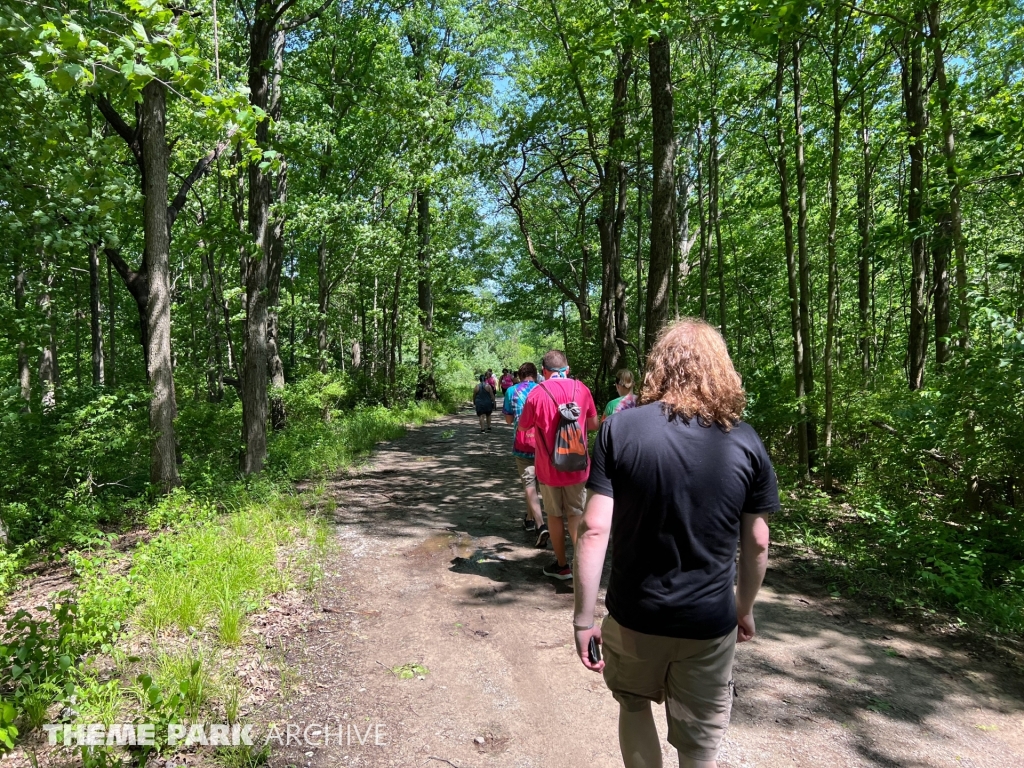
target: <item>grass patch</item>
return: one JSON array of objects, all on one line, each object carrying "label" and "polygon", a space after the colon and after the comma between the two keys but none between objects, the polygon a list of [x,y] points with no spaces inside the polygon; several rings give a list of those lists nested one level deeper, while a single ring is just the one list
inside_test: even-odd
[{"label": "grass patch", "polygon": [[876,497],[852,494],[836,500],[814,487],[786,489],[783,494],[783,509],[772,522],[772,535],[778,542],[813,552],[818,557],[797,563],[793,570],[812,574],[835,597],[858,597],[879,603],[888,610],[950,615],[953,623],[999,633],[1024,634],[1024,565],[984,549],[985,536],[978,535],[979,524],[944,517],[940,503],[893,509]]},{"label": "grass patch", "polygon": [[[295,419],[287,429],[273,436],[267,470],[256,479],[214,481],[215,474],[182,473],[187,485],[154,502],[138,516],[155,535],[128,554],[117,553],[94,535],[89,541],[104,544],[103,549],[67,555],[79,577],[75,596],[65,596],[41,620],[25,615],[9,623],[4,640],[6,689],[12,693],[0,700],[0,730],[15,737],[52,720],[57,709],[70,705],[77,722],[128,722],[137,717],[160,724],[204,717],[237,722],[243,694],[236,684],[222,683],[214,670],[246,642],[248,615],[264,606],[271,595],[298,588],[314,591],[325,575],[324,562],[333,541],[328,517],[335,506],[322,479],[371,450],[379,441],[397,438],[408,424],[423,424],[446,410],[434,403],[397,409],[364,408],[325,422]],[[255,766],[266,763],[267,753],[234,751],[217,759]],[[19,653],[33,658],[40,672],[28,680],[16,659]],[[294,480],[313,478],[315,490],[297,495]],[[282,694],[294,686],[282,668]],[[0,562],[0,585],[12,582]],[[124,648],[143,648],[137,658]],[[8,750],[0,738],[0,753]]]}]

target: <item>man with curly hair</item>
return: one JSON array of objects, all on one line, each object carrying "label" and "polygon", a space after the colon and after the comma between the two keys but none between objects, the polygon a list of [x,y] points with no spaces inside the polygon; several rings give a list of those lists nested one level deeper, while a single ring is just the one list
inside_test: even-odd
[{"label": "man with curly hair", "polygon": [[[639,407],[623,411],[605,422],[597,438],[588,486],[590,494],[580,527],[575,562],[575,640],[583,665],[603,675],[619,706],[620,749],[626,768],[662,768],[662,751],[650,704],[666,702],[669,742],[678,750],[680,768],[714,768],[720,743],[728,723],[733,695],[732,669],[735,643],[750,640],[755,634],[753,607],[766,569],[769,538],[767,518],[780,507],[777,482],[770,459],[755,430],[740,420],[747,399],[720,332],[703,321],[685,319],[665,329],[650,352]],[[609,538],[612,543],[611,572],[606,599],[608,614],[601,626],[594,626],[596,600]],[[591,659],[588,647],[593,639],[603,650],[603,659]],[[735,588],[737,543],[739,547],[738,581]]]}]

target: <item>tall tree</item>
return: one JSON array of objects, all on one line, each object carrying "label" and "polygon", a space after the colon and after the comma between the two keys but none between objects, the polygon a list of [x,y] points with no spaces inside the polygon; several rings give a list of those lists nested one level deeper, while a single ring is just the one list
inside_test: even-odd
[{"label": "tall tree", "polygon": [[924,140],[927,127],[927,87],[923,59],[925,10],[913,12],[912,20],[904,32],[901,53],[901,77],[907,121],[909,168],[906,217],[911,259],[910,288],[910,317],[908,333],[908,382],[911,391],[923,387],[927,346],[927,234],[924,227],[925,173],[925,151]]},{"label": "tall tree", "polygon": [[788,148],[785,136],[784,117],[784,80],[788,62],[787,51],[792,49],[781,37],[778,44],[775,84],[774,118],[776,133],[776,154],[775,159],[779,180],[779,203],[783,225],[794,369],[794,378],[798,412],[797,436],[800,471],[805,480],[810,479],[809,428],[804,360],[805,352],[803,340],[797,264],[795,250],[792,210],[789,191]]},{"label": "tall tree", "polygon": [[416,192],[417,224],[417,241],[416,258],[418,266],[417,293],[417,303],[420,327],[418,364],[419,368],[419,382],[417,388],[418,397],[436,400],[437,394],[433,371],[433,362],[434,304],[431,268],[431,219],[430,194],[428,190],[421,188]]},{"label": "tall tree", "polygon": [[631,40],[623,42],[617,52],[617,66],[612,88],[611,115],[606,156],[602,170],[601,187],[601,205],[597,220],[602,252],[602,284],[599,315],[599,328],[602,358],[601,371],[611,377],[625,359],[628,315],[625,300],[625,287],[621,270],[622,234],[625,222],[628,191],[628,176],[624,159],[629,79],[633,70],[633,53]]},{"label": "tall tree", "polygon": [[872,287],[871,283],[872,263],[872,230],[873,226],[872,161],[868,106],[865,91],[861,89],[858,96],[859,106],[860,173],[857,178],[858,228],[857,258],[858,264],[858,335],[861,375],[865,383],[871,369],[871,351],[872,347],[871,314]]},{"label": "tall tree", "polygon": [[57,318],[53,308],[53,294],[56,282],[55,267],[51,260],[44,256],[43,265],[44,282],[37,299],[44,326],[42,335],[46,340],[40,349],[38,373],[42,391],[42,407],[44,411],[51,411],[57,404],[57,389],[60,383],[58,345]]},{"label": "tall tree", "polygon": [[[269,360],[268,335],[268,286],[270,251],[269,235],[272,175],[260,157],[260,161],[248,163],[247,235],[248,243],[244,258],[245,318],[244,358],[241,377],[243,422],[242,431],[244,450],[242,470],[246,475],[261,472],[266,459],[267,447],[266,431],[268,412],[267,387]],[[273,62],[273,44],[281,14],[287,9],[276,0],[256,0],[249,28],[249,51],[248,82],[251,106],[258,116],[267,116],[269,103]],[[258,117],[255,133],[256,145],[263,155],[270,151],[270,121],[265,117]]]},{"label": "tall tree", "polygon": [[25,333],[27,323],[26,310],[26,293],[27,279],[26,272],[19,255],[16,259],[14,270],[15,275],[14,284],[14,305],[17,340],[17,377],[20,398],[26,402],[25,409],[29,408],[28,404],[31,399],[31,374],[26,342]]},{"label": "tall tree", "polygon": [[101,387],[105,382],[105,376],[101,298],[99,253],[100,249],[99,243],[94,242],[89,244],[90,317],[92,385]]},{"label": "tall tree", "polygon": [[179,483],[174,423],[177,414],[171,344],[170,232],[167,201],[168,193],[168,149],[166,141],[166,86],[156,78],[142,88],[141,127],[140,144],[144,161],[143,170],[144,215],[143,222],[148,290],[147,304],[148,348],[147,372],[152,391],[149,414],[149,423],[153,438],[151,446],[150,481],[165,493]]},{"label": "tall tree", "polygon": [[241,468],[245,475],[262,471],[267,456],[268,380],[271,353],[270,330],[270,282],[276,271],[272,268],[271,225],[272,172],[270,166],[276,155],[270,144],[270,113],[273,75],[278,51],[283,59],[285,33],[305,24],[317,16],[330,4],[329,0],[312,12],[284,23],[282,17],[298,0],[255,0],[252,15],[248,19],[248,80],[250,105],[257,117],[254,140],[261,158],[248,164],[247,234],[248,244],[243,261],[245,297],[245,349],[241,380],[243,421],[242,430],[244,449]]},{"label": "tall tree", "polygon": [[804,390],[808,403],[808,424],[807,431],[808,453],[808,466],[815,467],[817,448],[817,435],[813,409],[814,381],[813,366],[814,350],[812,345],[810,308],[811,302],[810,264],[808,250],[808,210],[803,111],[802,72],[801,68],[802,44],[798,37],[792,44],[792,70],[795,144],[795,164],[797,187],[797,242],[800,334],[803,353],[802,361]]},{"label": "tall tree", "polygon": [[[968,299],[966,246],[963,231],[961,204],[961,185],[957,163],[956,143],[952,118],[951,93],[954,85],[949,82],[946,70],[944,45],[946,36],[943,21],[941,3],[936,0],[929,5],[928,14],[929,35],[933,59],[933,64],[939,100],[942,137],[942,150],[947,181],[949,186],[948,200],[940,221],[940,239],[945,250],[944,255],[948,267],[948,251],[951,244],[954,257],[955,280],[958,309],[957,316],[957,345],[964,350],[970,345],[970,306]],[[943,329],[948,331],[948,314]],[[936,362],[945,362],[945,349],[942,360]]]},{"label": "tall tree", "polygon": [[670,296],[669,291],[673,259],[674,227],[675,150],[674,101],[671,72],[671,40],[665,31],[650,39],[648,47],[650,75],[653,151],[653,167],[651,208],[650,251],[647,282],[647,293],[644,346],[649,350],[668,320]]},{"label": "tall tree", "polygon": [[[281,280],[284,262],[284,236],[287,196],[287,161],[282,157],[275,179],[275,207],[269,235],[268,298],[268,363],[271,383],[274,393],[271,399],[271,422],[274,429],[279,430],[285,426],[285,411],[283,393],[285,382],[284,366],[280,354],[280,336],[279,311]],[[281,82],[284,68],[285,34],[281,29],[275,33],[273,48],[274,52],[274,67],[269,104],[270,119],[276,124],[281,121],[283,99]]]}]

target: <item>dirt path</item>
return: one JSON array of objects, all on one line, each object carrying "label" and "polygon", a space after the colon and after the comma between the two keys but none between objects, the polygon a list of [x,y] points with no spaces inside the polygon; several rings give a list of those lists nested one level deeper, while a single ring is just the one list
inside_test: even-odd
[{"label": "dirt path", "polygon": [[[331,746],[275,749],[273,765],[591,768],[619,766],[616,731],[616,705],[600,679],[577,662],[571,643],[572,589],[540,574],[552,552],[536,550],[521,526],[522,503],[510,453],[511,432],[504,424],[481,436],[474,417],[465,410],[384,446],[361,472],[334,482],[338,547],[328,564],[315,620],[285,648],[292,692],[277,714],[282,721],[302,726],[331,722]],[[1024,686],[1006,669],[901,626],[859,616],[853,607],[771,570],[757,611],[759,637],[739,649],[735,673],[738,696],[720,762],[721,766],[986,766],[1008,768],[1024,767]],[[415,663],[429,671],[403,680],[390,670]],[[336,721],[343,725],[343,745],[335,745]],[[677,766],[676,756],[666,750],[666,766]]]}]

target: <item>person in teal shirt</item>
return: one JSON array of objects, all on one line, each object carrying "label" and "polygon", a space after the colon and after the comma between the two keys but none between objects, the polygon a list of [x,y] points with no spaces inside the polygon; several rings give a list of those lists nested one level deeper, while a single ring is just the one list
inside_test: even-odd
[{"label": "person in teal shirt", "polygon": [[605,408],[602,418],[602,422],[610,416],[623,410],[636,407],[637,405],[637,399],[633,392],[634,384],[634,378],[632,372],[627,369],[622,369],[617,372],[615,386],[619,397],[610,401]]}]

